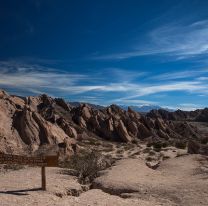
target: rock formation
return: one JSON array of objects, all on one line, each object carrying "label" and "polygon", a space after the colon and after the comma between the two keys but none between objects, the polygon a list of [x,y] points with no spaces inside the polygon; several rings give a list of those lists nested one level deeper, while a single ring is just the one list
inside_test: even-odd
[{"label": "rock formation", "polygon": [[133,142],[137,140],[153,139],[158,139],[166,141],[179,140],[186,140],[193,139],[197,141],[202,137],[197,127],[192,125],[187,122],[188,120],[203,121],[207,121],[208,109],[201,110],[197,110],[193,112],[184,112],[179,110],[175,112],[168,112],[164,110],[153,110],[145,116],[134,111],[130,108],[126,111],[115,105],[104,108],[98,109],[86,104],[80,104],[75,107],[66,102],[62,99],[54,99],[44,94],[36,97],[21,97],[7,94],[5,91],[0,91],[0,151],[10,153],[24,151],[31,153],[37,151],[42,147],[48,145],[57,145],[63,142],[67,142],[68,151],[74,152],[72,147],[80,137],[86,135],[90,136],[92,134],[111,141]]}]

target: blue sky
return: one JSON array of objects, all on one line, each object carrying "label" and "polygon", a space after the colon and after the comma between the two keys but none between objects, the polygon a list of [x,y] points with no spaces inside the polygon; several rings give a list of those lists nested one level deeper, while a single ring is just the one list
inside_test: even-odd
[{"label": "blue sky", "polygon": [[74,1],[34,0],[18,0],[1,0],[0,5],[0,87],[14,94],[23,95],[38,95],[42,93],[46,93],[54,97],[62,97],[68,100],[87,102],[104,105],[108,105],[112,103],[130,105],[145,105],[154,104],[166,107],[190,110],[208,106],[208,1],[184,0],[103,0],[78,0]]}]

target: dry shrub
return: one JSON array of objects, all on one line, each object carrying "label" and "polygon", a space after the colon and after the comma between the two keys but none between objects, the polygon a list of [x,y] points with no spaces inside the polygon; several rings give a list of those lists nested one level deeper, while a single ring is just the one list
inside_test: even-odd
[{"label": "dry shrub", "polygon": [[154,142],[153,145],[153,147],[154,151],[159,152],[160,152],[163,146],[163,143],[159,141],[158,142]]},{"label": "dry shrub", "polygon": [[179,149],[185,149],[186,147],[186,142],[183,140],[179,140],[175,141],[175,147]]},{"label": "dry shrub", "polygon": [[84,150],[82,151],[81,151],[77,154],[73,155],[67,163],[65,161],[64,167],[66,167],[75,171],[78,177],[79,182],[83,184],[87,184],[91,182],[92,182],[92,180],[98,176],[98,173],[99,171],[108,167],[111,166],[112,163],[110,159],[105,159],[99,152],[95,151],[88,151]]},{"label": "dry shrub", "polygon": [[3,169],[7,171],[8,170],[18,170],[26,168],[22,165],[15,164],[9,165],[11,164],[7,164],[3,166]]},{"label": "dry shrub", "polygon": [[207,144],[208,142],[208,137],[205,137],[201,139],[201,144]]},{"label": "dry shrub", "polygon": [[193,140],[190,140],[188,143],[188,153],[193,154],[198,154],[200,149],[200,144],[197,142]]},{"label": "dry shrub", "polygon": [[160,152],[162,148],[165,148],[169,146],[170,145],[169,141],[162,141],[159,140],[155,141],[150,141],[147,143],[147,147],[153,147],[154,151],[159,152]]}]

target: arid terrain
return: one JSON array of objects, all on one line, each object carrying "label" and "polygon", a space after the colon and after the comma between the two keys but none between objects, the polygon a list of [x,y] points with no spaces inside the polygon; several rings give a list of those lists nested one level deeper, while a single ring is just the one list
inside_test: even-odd
[{"label": "arid terrain", "polygon": [[191,112],[186,112],[179,110],[172,112],[162,110],[153,110],[145,115],[134,111],[130,108],[126,111],[115,105],[103,108],[98,108],[85,104],[74,106],[62,99],[54,99],[46,95],[42,95],[35,97],[21,97],[8,94],[4,91],[0,91],[0,152],[7,154],[18,154],[32,156],[58,154],[60,163],[57,168],[46,168],[47,182],[47,191],[41,191],[41,176],[40,167],[35,167],[12,165],[0,165],[0,206],[52,205],[56,206],[67,205],[81,206],[94,205],[106,206],[123,205],[137,205],[146,206],[161,205],[188,206],[208,206],[208,108]]}]

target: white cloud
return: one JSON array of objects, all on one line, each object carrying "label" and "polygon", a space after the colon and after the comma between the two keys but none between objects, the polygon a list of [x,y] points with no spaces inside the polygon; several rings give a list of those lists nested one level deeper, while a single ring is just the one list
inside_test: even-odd
[{"label": "white cloud", "polygon": [[12,87],[17,89],[25,88],[23,89],[37,94],[45,92],[46,89],[54,89],[58,90],[65,86],[72,86],[82,81],[92,79],[92,78],[87,75],[70,73],[68,72],[61,72],[53,69],[40,66],[36,65],[23,65],[19,63],[13,62],[0,62],[0,86],[3,87]]},{"label": "white cloud", "polygon": [[151,55],[155,55],[160,54],[174,56],[178,59],[182,59],[196,56],[204,54],[208,54],[208,20],[203,20],[205,21],[200,21],[192,23],[187,25],[181,24],[173,24],[175,23],[165,25],[157,28],[153,30],[146,34],[144,42],[136,43],[134,41],[134,47],[128,51],[111,54],[96,56],[93,57],[93,59],[99,59],[103,60],[112,59],[118,60],[121,59],[125,59],[140,56]]},{"label": "white cloud", "polygon": [[114,103],[122,104],[131,105],[138,105],[136,106],[141,105],[139,106],[148,105],[154,105],[159,103],[155,101],[150,101],[138,99],[116,99],[118,100],[114,100]]},{"label": "white cloud", "polygon": [[197,80],[204,81],[208,81],[208,77],[198,77]]},{"label": "white cloud", "polygon": [[[200,95],[208,95],[208,84],[205,76],[199,76],[191,81],[180,80],[182,76],[188,75],[188,71],[167,74],[167,73],[153,77],[154,81],[145,81],[149,83],[143,83],[138,81],[134,82],[134,72],[125,72],[122,74],[123,70],[119,69],[114,72],[115,74],[120,72],[120,76],[117,75],[118,78],[109,78],[106,74],[96,73],[91,77],[91,75],[66,72],[62,72],[55,70],[39,66],[25,65],[14,65],[7,63],[7,67],[4,63],[4,67],[0,65],[0,87],[15,89],[16,93],[21,94],[25,92],[34,94],[47,93],[53,96],[58,96],[65,97],[75,95],[77,99],[81,98],[92,103],[97,103],[101,102],[103,104],[115,102],[119,103],[134,104],[156,104],[156,101],[148,101],[139,98],[148,97],[151,95],[161,95],[161,94],[175,91]],[[137,78],[144,80],[145,74],[139,72]],[[168,79],[169,74],[171,76],[175,76],[175,81]],[[201,74],[203,73],[192,71],[190,75]],[[124,81],[125,74],[128,81]],[[161,79],[166,79],[168,81],[161,81]],[[100,97],[105,97],[102,99],[98,98]]]},{"label": "white cloud", "polygon": [[[189,70],[174,72],[163,73],[158,75],[156,75],[152,77],[150,77],[150,79],[161,80],[171,80],[180,79],[184,79],[192,77],[196,78],[197,76],[202,75],[208,73],[208,69],[197,69],[195,70]],[[203,77],[200,77],[197,79],[202,80]]]},{"label": "white cloud", "polygon": [[134,93],[135,93],[134,95],[123,98],[124,99],[132,99],[138,97],[147,96],[153,94],[164,92],[179,91],[197,93],[205,93],[208,85],[206,84],[202,84],[201,82],[195,81],[185,81],[183,82],[176,82],[163,84],[157,85],[139,85],[135,86]]}]

